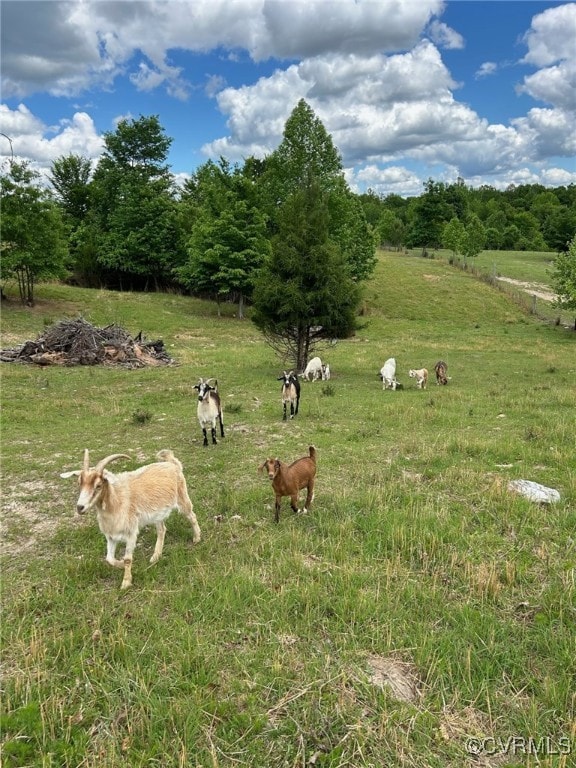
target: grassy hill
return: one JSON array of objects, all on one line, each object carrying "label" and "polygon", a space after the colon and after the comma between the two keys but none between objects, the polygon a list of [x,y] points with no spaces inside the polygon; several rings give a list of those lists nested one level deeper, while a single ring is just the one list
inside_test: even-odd
[{"label": "grassy hill", "polygon": [[[362,330],[324,353],[334,374],[330,383],[303,383],[299,416],[282,423],[278,376],[282,368],[249,321],[236,320],[232,305],[219,318],[213,305],[177,295],[113,293],[54,285],[41,286],[33,310],[9,302],[2,312],[3,348],[37,336],[51,322],[80,314],[97,326],[116,322],[131,333],[163,338],[176,366],[152,368],[2,366],[3,566],[3,764],[4,768],[239,766],[383,766],[457,768],[464,766],[570,766],[576,752],[575,647],[576,466],[574,461],[576,352],[574,333],[525,315],[504,294],[441,261],[381,253],[376,274],[366,290]],[[170,447],[182,461],[204,539],[193,547],[188,522],[175,513],[169,520],[163,559],[149,567],[156,532],[141,533],[133,565],[134,587],[120,593],[121,572],[104,563],[105,542],[93,517],[74,518],[77,484],[58,478],[61,471],[79,468],[85,446],[93,462],[115,451],[134,457],[109,467],[128,470],[154,459],[157,450]],[[315,503],[308,515],[293,516],[285,499],[279,525],[274,525],[271,484],[256,469],[270,455],[289,461],[307,453],[309,443],[318,449],[319,464]],[[203,447],[192,386],[201,375],[219,378],[227,436],[216,446]],[[560,503],[544,508],[507,491],[508,479],[531,479],[560,490]],[[402,391],[384,391],[376,374],[387,357],[396,356]],[[417,391],[407,369],[426,366],[432,375],[427,391]],[[440,357],[449,363],[449,386],[436,387],[431,369]]]}]

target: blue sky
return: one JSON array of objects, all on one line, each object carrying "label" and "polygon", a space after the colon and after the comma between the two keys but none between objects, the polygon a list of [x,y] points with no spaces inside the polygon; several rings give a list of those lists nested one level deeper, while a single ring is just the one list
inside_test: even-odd
[{"label": "blue sky", "polygon": [[[305,98],[331,134],[341,154],[348,182],[357,192],[370,188],[381,194],[417,195],[428,178],[450,182],[461,176],[471,186],[534,183],[555,186],[576,183],[576,3],[511,0],[305,0],[125,0],[121,2],[96,0],[2,0],[2,101],[0,107],[0,132],[10,137],[14,154],[45,174],[55,158],[74,152],[96,161],[102,151],[102,133],[113,130],[121,118],[155,114],[173,142],[169,159],[172,171],[182,180],[208,159],[223,156],[236,163],[251,155],[264,156],[278,146],[286,119],[300,98]],[[0,135],[1,161],[10,158],[10,142]]]}]

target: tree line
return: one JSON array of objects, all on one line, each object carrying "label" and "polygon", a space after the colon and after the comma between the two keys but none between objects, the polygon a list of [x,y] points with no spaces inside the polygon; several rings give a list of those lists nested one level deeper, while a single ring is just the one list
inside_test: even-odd
[{"label": "tree line", "polygon": [[360,299],[360,286],[374,270],[376,246],[431,249],[443,247],[472,257],[484,249],[542,250],[565,254],[576,230],[576,185],[547,189],[539,185],[512,186],[502,193],[490,187],[468,188],[462,179],[451,185],[429,179],[421,196],[405,199],[397,195],[353,194],[345,180],[341,158],[328,132],[304,99],[299,102],[286,122],[280,146],[263,160],[252,157],[234,166],[223,158],[203,164],[179,187],[167,163],[171,143],[156,115],[121,121],[115,130],[104,134],[104,152],[94,168],[86,157],[72,154],[53,161],[50,174],[51,189],[46,189],[26,163],[10,162],[1,172],[2,226],[0,281],[16,276],[23,302],[33,303],[35,282],[49,277],[65,278],[83,286],[130,290],[176,289],[221,301],[236,301],[240,318],[247,302],[253,304],[253,319],[275,344],[300,365],[316,342],[350,334]]}]

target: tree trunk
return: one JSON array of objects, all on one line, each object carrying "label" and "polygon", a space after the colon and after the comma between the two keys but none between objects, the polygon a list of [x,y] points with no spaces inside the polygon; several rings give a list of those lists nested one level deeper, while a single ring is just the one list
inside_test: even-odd
[{"label": "tree trunk", "polygon": [[239,302],[238,315],[239,319],[244,319],[243,308],[244,302],[244,298],[242,293],[240,293],[239,296]]}]

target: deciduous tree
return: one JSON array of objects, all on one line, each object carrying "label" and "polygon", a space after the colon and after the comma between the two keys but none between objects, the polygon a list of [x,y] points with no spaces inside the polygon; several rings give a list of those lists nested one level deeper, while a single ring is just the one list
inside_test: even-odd
[{"label": "deciduous tree", "polygon": [[68,253],[65,229],[60,210],[46,189],[38,184],[39,174],[31,170],[26,163],[10,162],[7,171],[0,175],[0,188],[2,203],[2,231],[0,269],[0,281],[12,277],[17,279],[22,302],[32,306],[34,302],[34,287],[39,280],[64,276],[65,264]]}]

